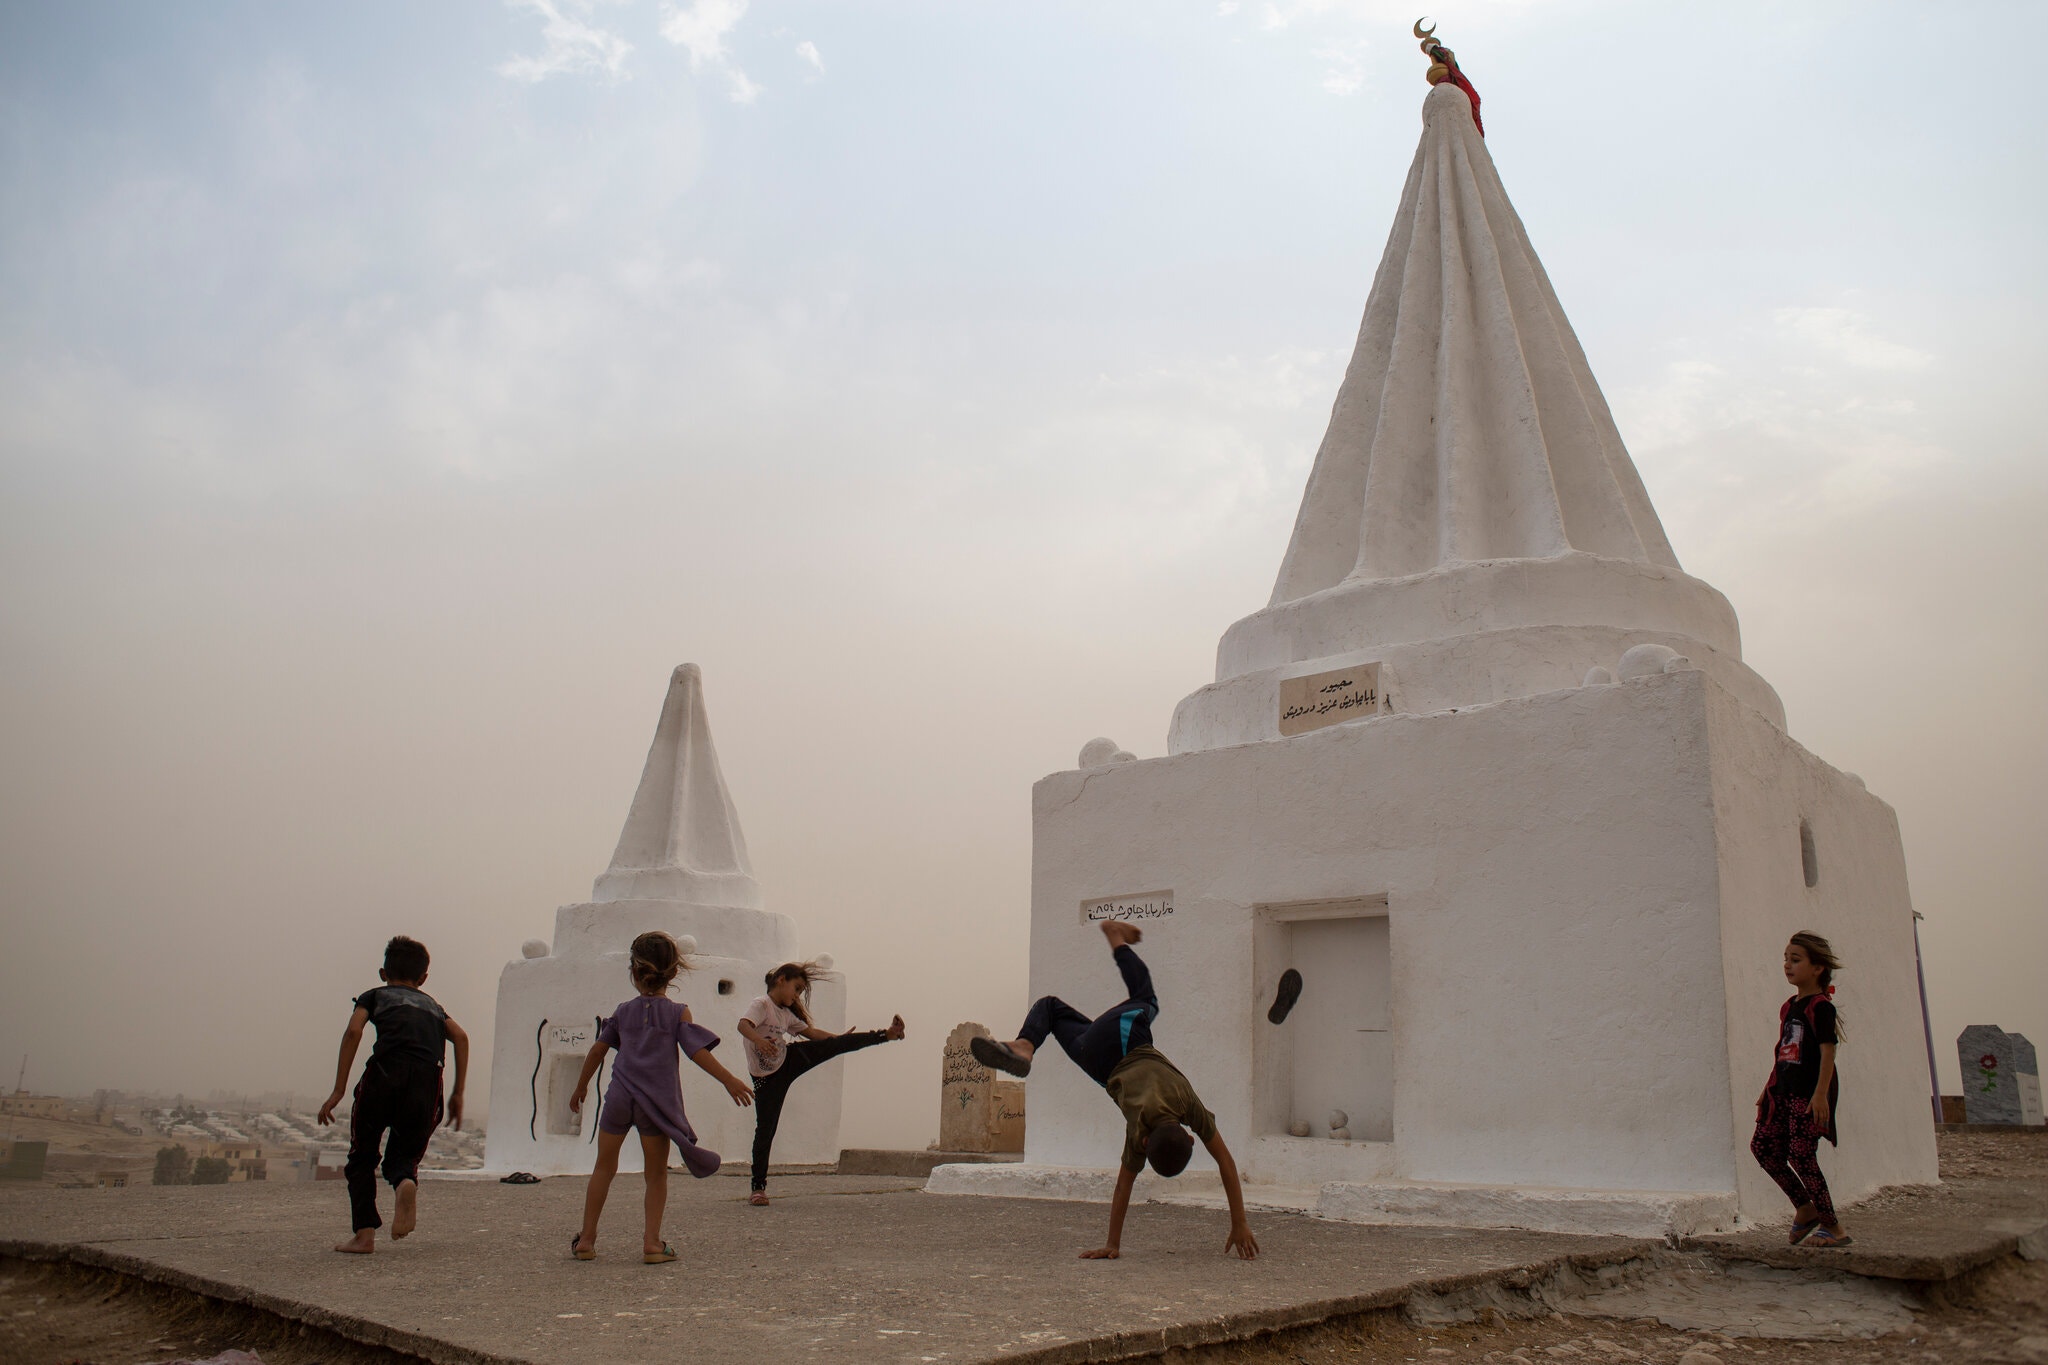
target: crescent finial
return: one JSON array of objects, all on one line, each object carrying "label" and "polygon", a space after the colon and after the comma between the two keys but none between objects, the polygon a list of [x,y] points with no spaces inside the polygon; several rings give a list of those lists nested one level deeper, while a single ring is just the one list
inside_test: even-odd
[{"label": "crescent finial", "polygon": [[1432,22],[1426,31],[1422,22],[1429,16],[1424,16],[1416,21],[1413,27],[1413,37],[1425,40],[1432,36],[1437,25]]}]

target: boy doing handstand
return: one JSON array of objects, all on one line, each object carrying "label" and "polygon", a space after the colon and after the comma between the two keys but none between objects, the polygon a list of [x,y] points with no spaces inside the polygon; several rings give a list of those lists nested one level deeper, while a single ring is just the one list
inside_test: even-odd
[{"label": "boy doing handstand", "polygon": [[376,1181],[380,1165],[396,1196],[392,1236],[403,1239],[415,1229],[417,1212],[417,1170],[432,1135],[443,1119],[442,1065],[446,1043],[454,1046],[456,1074],[446,1105],[447,1119],[460,1129],[469,1050],[469,1037],[421,987],[425,983],[430,959],[426,947],[410,937],[395,936],[387,944],[380,986],[358,996],[341,1044],[335,1086],[316,1116],[320,1124],[329,1124],[342,1097],[366,1024],[376,1027],[377,1039],[354,1093],[345,1176],[351,1204],[353,1235],[334,1249],[341,1252],[372,1253],[380,1220],[376,1205]]},{"label": "boy doing handstand", "polygon": [[1086,1259],[1117,1259],[1123,1223],[1137,1176],[1148,1160],[1161,1177],[1178,1176],[1192,1154],[1191,1128],[1217,1163],[1229,1206],[1231,1225],[1224,1249],[1250,1260],[1259,1248],[1247,1222],[1238,1171],[1212,1117],[1185,1076],[1151,1044],[1151,1022],[1160,1011],[1148,969],[1131,946],[1142,940],[1142,930],[1124,921],[1105,921],[1100,924],[1129,993],[1125,1001],[1092,1020],[1056,997],[1043,997],[1033,1004],[1016,1040],[1007,1045],[988,1038],[973,1038],[969,1048],[982,1065],[1022,1077],[1029,1073],[1035,1052],[1049,1035],[1090,1078],[1101,1084],[1126,1118],[1126,1137],[1112,1203],[1107,1245],[1080,1254]]}]

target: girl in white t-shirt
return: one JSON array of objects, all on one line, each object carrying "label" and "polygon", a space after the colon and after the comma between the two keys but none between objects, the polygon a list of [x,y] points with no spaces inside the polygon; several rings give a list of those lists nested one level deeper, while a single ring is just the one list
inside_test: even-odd
[{"label": "girl in white t-shirt", "polygon": [[822,1062],[851,1051],[904,1037],[905,1028],[901,1015],[895,1015],[888,1029],[834,1034],[815,1028],[807,1008],[814,966],[788,962],[765,974],[766,995],[754,999],[737,1023],[753,1082],[757,1123],[752,1153],[750,1205],[767,1206],[766,1184],[772,1146],[785,1097],[795,1079]]}]

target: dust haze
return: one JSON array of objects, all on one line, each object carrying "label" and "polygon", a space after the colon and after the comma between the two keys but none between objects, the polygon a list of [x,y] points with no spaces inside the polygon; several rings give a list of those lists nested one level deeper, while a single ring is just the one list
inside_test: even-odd
[{"label": "dust haze", "polygon": [[[1364,5],[1261,30],[1241,16],[1062,6],[1025,18],[802,5],[785,16],[813,53],[798,63],[763,22],[730,34],[731,68],[698,70],[631,5],[621,68],[505,68],[542,42],[527,11],[484,7],[417,21],[393,8],[339,21],[250,10],[11,13],[0,50],[0,659],[0,1062],[28,1057],[31,1090],[326,1091],[341,1025],[396,931],[430,945],[432,992],[483,1042],[500,969],[603,869],[619,833],[673,665],[699,662],[721,759],[768,903],[847,973],[852,1025],[906,1016],[911,1041],[848,1061],[843,1146],[921,1147],[936,1135],[940,1040],[963,1019],[1006,1031],[1026,1007],[1031,785],[1098,734],[1155,757],[1175,702],[1210,679],[1221,630],[1265,602],[1399,193],[1423,92],[1403,25]],[[1460,19],[1459,56],[1485,94],[1489,142],[1685,566],[1734,602],[1749,662],[1784,696],[1791,735],[1897,808],[1922,927],[1937,1057],[1953,1089],[1957,1030],[1984,1021],[2048,1040],[2048,842],[2043,443],[2039,414],[2043,114],[2014,90],[1935,79],[1902,4],[1798,21],[1827,64],[1769,85],[1737,14],[1699,32],[1684,16],[1592,6],[1631,69],[1588,79],[1585,50],[1545,6],[1477,6]],[[2022,50],[2048,39],[2042,16],[2012,10],[2000,30]],[[1030,71],[1057,47],[1069,91],[1049,102]],[[1109,1001],[1108,967],[1061,993]]]}]

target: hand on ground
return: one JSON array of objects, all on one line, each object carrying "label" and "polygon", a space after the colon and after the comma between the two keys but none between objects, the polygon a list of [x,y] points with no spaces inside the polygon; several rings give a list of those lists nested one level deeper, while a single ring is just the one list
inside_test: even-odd
[{"label": "hand on ground", "polygon": [[1259,1247],[1255,1237],[1247,1224],[1233,1224],[1225,1246],[1226,1252],[1235,1252],[1240,1258],[1248,1260],[1256,1258],[1259,1253]]}]

